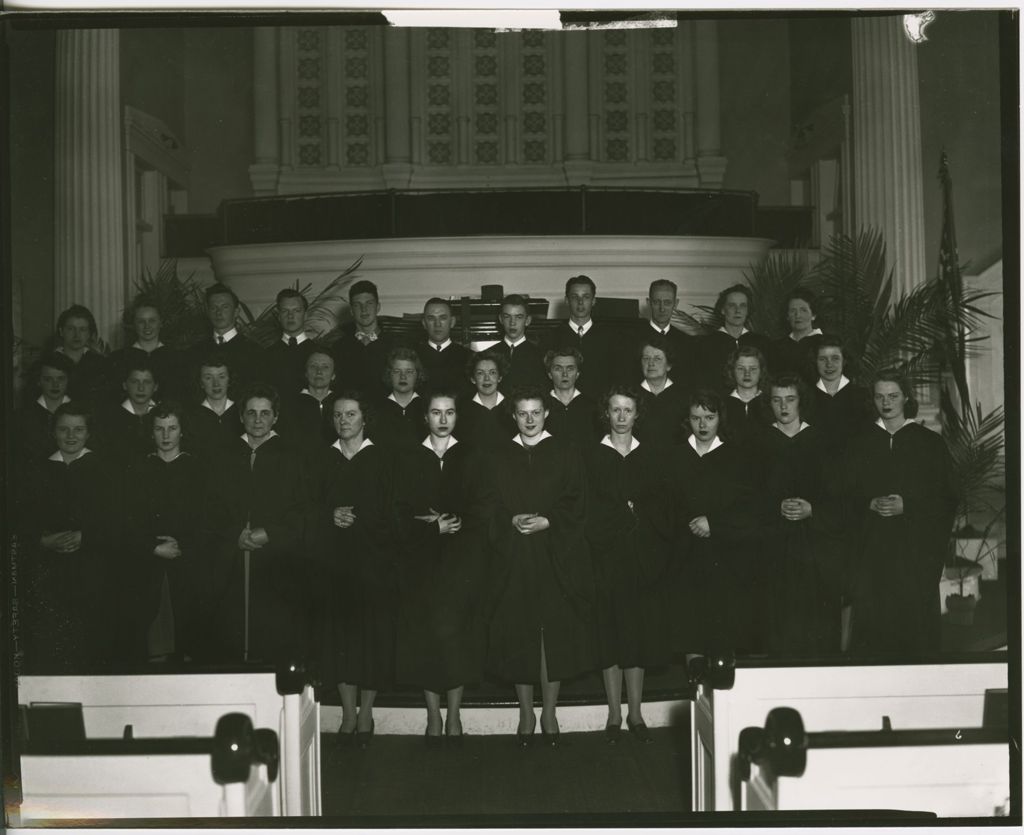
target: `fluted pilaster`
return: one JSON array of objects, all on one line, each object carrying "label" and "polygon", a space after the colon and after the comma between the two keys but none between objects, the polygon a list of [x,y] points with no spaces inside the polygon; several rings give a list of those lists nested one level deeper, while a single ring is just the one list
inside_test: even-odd
[{"label": "fluted pilaster", "polygon": [[55,270],[54,296],[56,313],[75,303],[85,304],[96,317],[101,339],[113,340],[127,291],[124,269],[124,215],[119,58],[119,31],[107,29],[59,30],[56,41],[55,168]]},{"label": "fluted pilaster", "polygon": [[254,48],[253,98],[254,134],[254,163],[248,168],[254,195],[276,194],[280,168],[278,74],[278,30],[273,27],[257,27],[253,30]]},{"label": "fluted pilaster", "polygon": [[925,258],[919,88],[916,47],[905,37],[900,16],[855,18],[852,22],[853,116],[853,164],[852,181],[856,229],[872,226],[881,229],[886,242],[889,263],[894,269],[895,288],[906,290],[927,280]]},{"label": "fluted pilaster", "polygon": [[410,69],[411,65],[410,44],[410,29],[390,27],[384,33],[384,53],[386,157],[382,173],[389,188],[407,188],[412,169],[411,90]]},{"label": "fluted pilaster", "polygon": [[697,166],[701,185],[705,187],[720,187],[724,179],[726,160],[721,154],[720,119],[720,94],[717,21],[711,20],[699,20],[694,23],[694,41],[696,88],[696,126]]}]

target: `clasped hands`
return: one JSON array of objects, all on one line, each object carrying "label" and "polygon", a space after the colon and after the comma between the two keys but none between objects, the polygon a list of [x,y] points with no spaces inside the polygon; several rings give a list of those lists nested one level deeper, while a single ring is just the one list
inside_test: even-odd
[{"label": "clasped hands", "polygon": [[519,533],[526,535],[537,533],[545,530],[550,527],[550,522],[546,517],[533,513],[525,513],[512,516],[512,524]]},{"label": "clasped hands", "polygon": [[257,550],[269,543],[269,536],[264,528],[260,528],[252,529],[247,526],[240,534],[238,540],[238,546],[240,550],[249,551]]},{"label": "clasped hands", "polygon": [[891,494],[886,496],[874,497],[869,504],[869,509],[883,517],[890,517],[904,514],[903,498],[897,494]]},{"label": "clasped hands", "polygon": [[40,543],[43,548],[58,553],[72,553],[78,550],[81,546],[82,535],[80,531],[61,531],[56,533],[43,534],[40,539]]},{"label": "clasped hands", "polygon": [[711,534],[709,521],[707,517],[702,515],[694,518],[690,520],[689,525],[690,532],[694,535],[700,538],[710,538]]},{"label": "clasped hands", "polygon": [[792,497],[783,500],[780,505],[781,516],[788,521],[799,521],[811,517],[812,513],[812,505],[808,501],[798,497]]},{"label": "clasped hands", "polygon": [[462,522],[461,518],[454,514],[446,513],[441,513],[430,507],[428,514],[413,517],[428,524],[438,523],[439,534],[453,534],[461,530]]},{"label": "clasped hands", "polygon": [[174,537],[168,536],[157,536],[156,539],[159,540],[159,545],[155,546],[152,553],[156,556],[166,559],[173,559],[181,556],[181,552],[180,545]]}]

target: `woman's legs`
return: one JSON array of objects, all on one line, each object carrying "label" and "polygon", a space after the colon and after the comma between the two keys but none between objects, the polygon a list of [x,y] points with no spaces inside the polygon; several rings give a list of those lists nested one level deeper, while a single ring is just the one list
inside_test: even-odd
[{"label": "woman's legs", "polygon": [[544,733],[556,734],[559,730],[556,713],[557,704],[560,687],[560,681],[551,682],[548,678],[544,641],[542,632],[541,643],[541,681],[542,699],[541,728]]},{"label": "woman's legs", "polygon": [[447,713],[446,717],[445,730],[448,736],[461,736],[462,732],[462,726],[460,712],[461,702],[464,690],[464,686],[460,686],[447,691]]},{"label": "woman's legs", "polygon": [[436,692],[428,690],[424,690],[424,695],[427,711],[427,723],[426,732],[428,736],[441,737],[443,726],[440,703],[440,694]]},{"label": "woman's legs", "polygon": [[533,684],[514,684],[517,698],[519,703],[520,717],[517,733],[521,735],[528,735],[533,733],[536,723],[536,717],[533,710]]},{"label": "woman's legs", "polygon": [[634,725],[643,722],[642,711],[644,668],[640,667],[631,667],[623,670],[626,685],[628,708],[628,720]]},{"label": "woman's legs", "polygon": [[609,708],[606,726],[611,727],[620,727],[622,722],[621,711],[622,680],[623,676],[621,668],[617,665],[613,665],[601,671]]},{"label": "woman's legs", "polygon": [[378,691],[363,689],[360,694],[360,703],[357,722],[357,732],[367,733],[371,732],[373,725],[373,705]]},{"label": "woman's legs", "polygon": [[357,685],[339,683],[338,689],[342,703],[343,715],[341,726],[339,730],[340,733],[354,733],[357,723],[357,711],[358,689]]}]

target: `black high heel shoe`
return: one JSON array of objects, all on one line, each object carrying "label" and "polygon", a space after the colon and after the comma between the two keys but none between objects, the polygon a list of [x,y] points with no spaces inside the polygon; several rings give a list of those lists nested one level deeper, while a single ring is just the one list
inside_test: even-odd
[{"label": "black high heel shoe", "polygon": [[533,727],[527,734],[517,730],[517,743],[519,748],[524,749],[529,748],[533,741],[536,728],[536,723]]},{"label": "black high heel shoe", "polygon": [[368,748],[373,737],[375,726],[374,720],[371,720],[371,726],[369,731],[355,731],[355,741],[358,747],[364,750]]},{"label": "black high heel shoe", "polygon": [[356,730],[344,731],[339,728],[335,736],[336,742],[336,748],[343,749],[354,747],[356,740]]},{"label": "black high heel shoe", "polygon": [[461,748],[463,745],[464,731],[460,730],[460,732],[456,734],[450,733],[450,727],[447,721],[445,723],[445,740],[448,745],[455,748]]},{"label": "black high heel shoe", "polygon": [[621,734],[621,719],[618,724],[610,723],[606,724],[604,731],[605,742],[608,744],[617,744]]},{"label": "black high heel shoe", "polygon": [[653,739],[647,726],[642,720],[634,724],[627,716],[626,722],[628,730],[638,742],[645,744],[653,743]]},{"label": "black high heel shoe", "polygon": [[541,730],[543,743],[547,746],[552,748],[556,748],[560,746],[560,731],[556,729],[556,730],[550,732],[544,729],[542,721],[541,724]]}]

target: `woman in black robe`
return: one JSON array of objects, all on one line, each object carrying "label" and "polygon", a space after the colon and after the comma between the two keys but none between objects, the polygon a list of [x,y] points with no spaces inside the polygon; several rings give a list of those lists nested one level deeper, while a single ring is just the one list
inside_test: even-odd
[{"label": "woman in black robe", "polygon": [[872,394],[865,388],[852,382],[847,376],[847,365],[846,352],[841,340],[836,336],[824,335],[816,348],[816,363],[818,378],[813,390],[813,422],[831,452],[840,456],[853,438],[867,430],[877,417],[872,400]]},{"label": "woman in black robe", "polygon": [[767,378],[767,370],[764,356],[758,348],[751,346],[741,346],[730,357],[725,370],[727,378],[734,387],[724,401],[725,419],[728,426],[730,439],[739,444],[750,445],[764,428],[771,424],[770,409],[766,403],[761,382]]},{"label": "woman in black robe", "polygon": [[193,388],[197,395],[198,404],[187,408],[186,419],[189,425],[189,432],[184,447],[202,460],[212,463],[236,447],[238,439],[243,430],[237,406],[228,396],[231,380],[231,371],[227,356],[223,351],[214,349],[200,361]]},{"label": "woman in black robe", "polygon": [[55,350],[67,356],[74,364],[69,384],[68,394],[73,400],[82,401],[93,407],[100,405],[104,400],[110,384],[111,368],[108,357],[91,347],[97,341],[98,331],[95,319],[90,309],[76,303],[62,312],[58,318]]},{"label": "woman in black robe", "polygon": [[937,652],[941,646],[940,607],[937,589],[954,521],[956,502],[949,452],[941,436],[910,419],[918,409],[907,380],[894,370],[878,373],[873,388],[878,422],[850,444],[847,462],[846,496],[854,541],[854,560],[851,567],[853,603],[852,652],[870,654],[886,653],[919,656]]},{"label": "woman in black robe", "polygon": [[718,295],[714,307],[715,316],[723,323],[718,329],[698,338],[697,349],[699,360],[697,372],[697,382],[703,388],[724,393],[721,370],[735,350],[743,346],[755,347],[765,354],[770,343],[769,337],[748,328],[750,316],[754,313],[751,288],[744,284],[737,284],[726,288]]},{"label": "woman in black robe", "polygon": [[61,353],[51,352],[42,357],[33,368],[35,385],[29,389],[33,394],[38,390],[38,397],[28,402],[19,410],[16,420],[18,444],[14,452],[18,473],[24,473],[31,466],[50,455],[57,449],[53,424],[53,416],[57,408],[71,399],[67,395],[69,380],[73,370],[72,361]]},{"label": "woman in black robe", "polygon": [[423,419],[425,404],[416,389],[427,381],[419,355],[412,349],[400,346],[392,349],[388,355],[382,379],[389,392],[375,408],[375,419],[368,436],[395,457],[418,444],[424,437]]},{"label": "woman in black robe", "polygon": [[322,626],[321,679],[325,685],[337,685],[344,715],[338,733],[338,745],[368,747],[374,730],[372,709],[378,691],[392,686],[395,676],[395,611],[397,598],[391,504],[391,469],[388,455],[364,435],[372,417],[370,404],[361,392],[345,391],[336,395],[330,409],[338,440],[328,449],[322,494],[316,524],[321,538],[317,554],[332,578],[324,584],[332,594],[320,604]]},{"label": "woman in black robe", "polygon": [[201,657],[204,650],[202,602],[209,580],[206,574],[206,553],[203,547],[202,526],[208,467],[197,456],[181,449],[181,441],[186,436],[183,408],[174,401],[163,401],[150,414],[150,427],[155,451],[134,460],[127,474],[126,497],[128,504],[128,551],[143,569],[138,628],[147,645],[149,658],[169,656],[179,660]]},{"label": "woman in black robe", "polygon": [[542,697],[541,729],[547,744],[558,745],[557,703],[561,680],[594,668],[591,639],[593,580],[584,534],[584,473],[579,448],[551,436],[544,428],[547,411],[543,390],[534,386],[514,391],[510,398],[518,434],[493,456],[488,467],[493,562],[491,572],[492,612],[489,631],[488,666],[498,677],[514,683],[520,710],[518,741],[523,748],[529,744],[536,725],[533,703],[534,684],[540,682]]},{"label": "woman in black robe", "polygon": [[558,346],[546,353],[544,360],[546,372],[552,383],[548,404],[549,412],[546,427],[554,435],[576,444],[582,449],[586,449],[601,436],[597,406],[594,398],[576,388],[576,384],[584,364],[584,359],[578,348]]},{"label": "woman in black robe", "polygon": [[[436,390],[426,399],[428,438],[396,459],[394,509],[398,559],[399,605],[398,609],[397,680],[423,688],[427,707],[427,745],[440,743],[443,732],[451,740],[462,741],[460,706],[465,684],[479,681],[482,662],[483,638],[479,606],[484,539],[477,503],[479,493],[472,481],[472,451],[451,434],[456,425],[456,390]],[[442,726],[441,695],[447,696],[447,719]]]},{"label": "woman in black robe", "polygon": [[782,656],[819,655],[840,651],[841,536],[838,527],[838,500],[826,476],[827,461],[822,433],[803,419],[803,407],[810,397],[806,385],[798,375],[785,375],[773,380],[769,387],[770,403],[775,422],[762,433],[760,455],[763,467],[763,490],[765,523],[762,544],[767,557],[764,561],[770,631],[769,651]]},{"label": "woman in black robe", "polygon": [[674,515],[677,527],[674,539],[679,550],[682,583],[677,593],[678,606],[676,649],[703,654],[757,651],[762,641],[763,624],[756,621],[757,596],[764,592],[755,582],[756,572],[751,572],[752,541],[756,532],[757,508],[753,487],[755,475],[747,450],[734,443],[723,441],[722,433],[728,430],[723,421],[723,398],[715,392],[701,389],[690,398],[688,414],[690,439],[674,448],[670,460],[670,495],[676,504]]},{"label": "woman in black robe", "polygon": [[660,334],[653,333],[644,338],[640,344],[639,358],[643,378],[639,386],[641,399],[640,410],[643,415],[636,428],[636,435],[640,440],[663,449],[669,449],[682,440],[682,424],[686,414],[688,394],[681,384],[674,383],[670,376],[675,357],[669,341]]},{"label": "woman in black robe", "polygon": [[816,378],[815,355],[823,335],[821,329],[816,326],[818,302],[815,294],[806,288],[798,288],[788,294],[785,301],[785,320],[790,332],[785,336],[771,342],[767,355],[772,375],[797,374],[810,386]]},{"label": "woman in black robe", "polygon": [[625,678],[628,707],[627,727],[639,741],[652,742],[641,712],[645,668],[666,665],[670,661],[669,574],[672,528],[671,508],[662,474],[662,450],[633,436],[640,402],[639,391],[630,387],[613,387],[605,397],[604,421],[609,431],[601,441],[587,449],[587,502],[586,531],[593,561],[598,650],[609,707],[606,740],[616,742],[621,725],[622,682]]},{"label": "woman in black robe", "polygon": [[24,597],[21,609],[26,671],[33,674],[90,673],[116,659],[110,645],[117,614],[133,602],[122,591],[114,560],[119,545],[115,536],[114,509],[117,505],[116,481],[100,454],[91,452],[87,445],[90,433],[90,414],[85,404],[74,401],[59,406],[54,415],[54,433],[57,449],[50,457],[35,461],[29,470],[20,516],[26,559],[21,562]]},{"label": "woman in black robe", "polygon": [[472,355],[465,371],[475,391],[472,396],[460,402],[458,409],[459,416],[456,437],[475,451],[503,447],[516,433],[515,423],[506,407],[500,407],[505,399],[498,387],[508,370],[508,358],[497,351],[486,350]]}]

